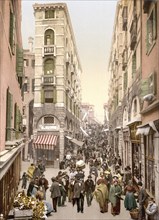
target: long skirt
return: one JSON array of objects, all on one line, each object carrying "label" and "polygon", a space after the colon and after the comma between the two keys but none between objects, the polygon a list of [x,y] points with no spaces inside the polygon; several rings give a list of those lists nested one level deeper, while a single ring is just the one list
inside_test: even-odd
[{"label": "long skirt", "polygon": [[120,199],[118,198],[116,198],[116,204],[114,207],[112,203],[111,205],[111,214],[115,216],[115,215],[119,215],[120,213]]}]

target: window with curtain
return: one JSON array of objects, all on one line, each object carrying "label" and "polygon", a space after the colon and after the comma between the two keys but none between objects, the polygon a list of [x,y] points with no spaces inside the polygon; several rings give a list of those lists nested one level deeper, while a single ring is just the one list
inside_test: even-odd
[{"label": "window with curtain", "polygon": [[53,9],[47,9],[49,10],[45,10],[45,19],[55,18],[55,10]]},{"label": "window with curtain", "polygon": [[53,90],[46,90],[42,91],[44,92],[44,103],[56,103],[56,89],[51,89]]},{"label": "window with curtain", "polygon": [[53,59],[47,59],[44,63],[44,75],[53,75],[54,73],[55,64]]}]

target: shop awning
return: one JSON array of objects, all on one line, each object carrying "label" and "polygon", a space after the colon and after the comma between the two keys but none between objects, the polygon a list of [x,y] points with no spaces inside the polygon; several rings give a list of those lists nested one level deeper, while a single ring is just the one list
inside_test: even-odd
[{"label": "shop awning", "polygon": [[64,136],[69,140],[73,139],[71,138],[73,137],[68,136]]},{"label": "shop awning", "polygon": [[56,135],[50,135],[46,134],[48,135],[38,135],[36,139],[34,140],[33,145],[37,150],[37,148],[40,149],[44,149],[53,150],[54,148],[57,144],[58,136]]},{"label": "shop awning", "polygon": [[137,128],[136,135],[145,135],[145,136],[149,134],[150,128],[151,127],[145,127],[141,128]]},{"label": "shop awning", "polygon": [[150,123],[143,125],[137,126],[136,136],[137,135],[145,135],[145,136],[149,135],[150,131],[153,132],[155,132],[155,130],[152,123],[150,121]]},{"label": "shop awning", "polygon": [[71,139],[70,141],[75,144],[81,147],[82,145],[83,147],[84,142],[80,141],[76,139]]}]

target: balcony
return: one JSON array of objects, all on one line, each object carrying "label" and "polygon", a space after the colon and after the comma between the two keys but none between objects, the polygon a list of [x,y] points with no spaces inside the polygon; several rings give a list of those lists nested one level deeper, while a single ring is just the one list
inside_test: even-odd
[{"label": "balcony", "polygon": [[131,50],[134,50],[135,46],[137,42],[137,22],[136,18],[134,19],[133,19],[130,30],[131,39],[130,40],[130,46]]},{"label": "balcony", "polygon": [[44,45],[44,50],[43,54],[44,56],[51,55],[56,56],[56,49],[55,45]]},{"label": "balcony", "polygon": [[42,84],[45,85],[56,85],[56,79],[54,75],[44,75],[42,78]]}]

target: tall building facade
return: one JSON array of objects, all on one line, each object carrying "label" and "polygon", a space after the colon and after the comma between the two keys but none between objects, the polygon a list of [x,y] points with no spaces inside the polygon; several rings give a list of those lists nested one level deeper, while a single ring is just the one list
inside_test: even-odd
[{"label": "tall building facade", "polygon": [[29,37],[28,42],[28,48],[30,49],[25,49],[24,52],[24,71],[23,90],[23,128],[26,141],[25,143],[25,147],[24,156],[23,154],[24,159],[30,160],[33,156],[32,142],[33,142],[33,114],[34,94],[34,87],[35,81],[34,77],[35,71],[35,56],[33,48],[34,47],[33,42],[33,38],[31,37]]},{"label": "tall building facade", "polygon": [[1,34],[0,41],[0,214],[3,214],[5,220],[7,217],[8,213],[11,208],[16,192],[20,180],[21,158],[22,150],[24,146],[22,124],[22,92],[23,70],[23,54],[21,34],[21,0],[14,1],[8,0],[10,1],[0,1],[0,30]]},{"label": "tall building facade", "polygon": [[81,92],[81,86],[80,77],[82,72],[72,27],[66,3],[56,3],[54,4],[34,4],[35,24],[35,79],[34,102],[34,145],[36,160],[44,154],[47,158],[48,163],[52,164],[57,160],[62,160],[64,156],[64,152],[65,138],[68,134],[77,139],[80,125],[80,114]]},{"label": "tall building facade", "polygon": [[123,163],[123,168],[127,166],[131,167],[135,182],[143,181],[148,193],[156,199],[157,203],[159,203],[159,201],[156,190],[159,186],[159,165],[158,161],[159,155],[159,141],[158,124],[159,112],[158,104],[159,100],[158,93],[158,86],[159,80],[158,63],[157,59],[158,55],[158,34],[157,27],[159,7],[159,3],[156,1],[119,0],[117,5],[115,22],[108,70],[110,74],[109,101],[109,110],[110,144],[113,148],[115,154],[119,154],[121,156]]}]

